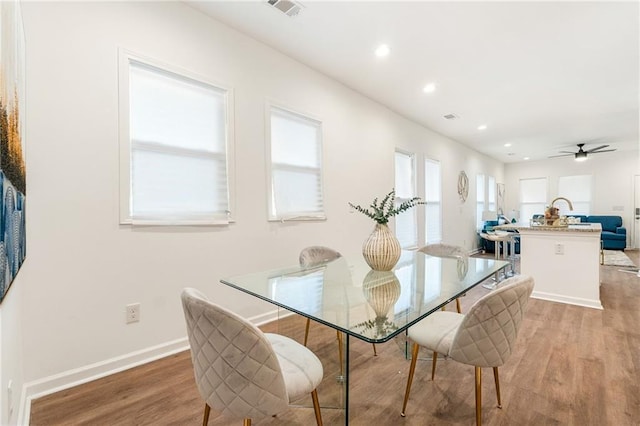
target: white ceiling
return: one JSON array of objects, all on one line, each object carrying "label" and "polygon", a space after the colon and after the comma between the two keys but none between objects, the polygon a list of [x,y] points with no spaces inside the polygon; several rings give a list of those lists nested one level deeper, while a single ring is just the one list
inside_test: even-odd
[{"label": "white ceiling", "polygon": [[[298,16],[290,18],[263,1],[232,1],[187,2],[195,8],[318,70],[406,117],[503,162],[543,159],[561,150],[574,151],[577,143],[587,143],[585,150],[605,143],[619,151],[639,149],[639,2],[422,2],[302,1],[304,8]],[[377,58],[372,51],[381,43],[389,44],[392,52],[385,58]],[[428,82],[436,82],[437,90],[430,95],[421,90]],[[460,118],[448,121],[442,117],[451,112]],[[483,131],[476,129],[481,123],[489,126]]]}]

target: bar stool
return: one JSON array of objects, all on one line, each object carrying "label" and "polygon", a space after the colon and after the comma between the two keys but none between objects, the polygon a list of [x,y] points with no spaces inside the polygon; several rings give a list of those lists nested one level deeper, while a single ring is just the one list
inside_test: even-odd
[{"label": "bar stool", "polygon": [[508,258],[510,262],[510,272],[506,275],[510,277],[516,275],[516,261],[517,257],[516,250],[516,244],[520,238],[520,235],[517,233],[509,233],[509,239],[507,243],[509,249]]},{"label": "bar stool", "polygon": [[[494,252],[496,260],[500,260],[500,252],[501,242],[505,243],[502,252],[502,259],[506,260],[507,243],[511,238],[510,234],[505,232],[500,234],[494,233],[484,233],[484,232],[479,235],[483,238],[489,241],[493,241],[495,249]],[[501,272],[496,272],[493,283],[489,284],[482,284],[483,287],[491,290],[496,288],[497,284],[501,281],[499,277]]]}]

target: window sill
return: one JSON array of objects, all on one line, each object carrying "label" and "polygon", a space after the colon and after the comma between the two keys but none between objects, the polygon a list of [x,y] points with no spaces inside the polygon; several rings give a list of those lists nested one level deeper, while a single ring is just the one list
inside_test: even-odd
[{"label": "window sill", "polygon": [[295,216],[276,218],[269,218],[267,222],[278,222],[282,223],[289,222],[307,222],[322,221],[326,221],[327,219],[325,215],[320,216],[302,215]]}]

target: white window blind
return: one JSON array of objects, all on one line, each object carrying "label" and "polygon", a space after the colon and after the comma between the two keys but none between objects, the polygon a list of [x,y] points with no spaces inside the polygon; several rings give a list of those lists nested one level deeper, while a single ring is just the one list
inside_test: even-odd
[{"label": "white window blind", "polygon": [[488,176],[487,201],[488,199],[488,210],[493,211],[497,211],[496,196],[496,184],[495,177],[491,176]]},{"label": "white window blind", "polygon": [[482,214],[485,209],[485,178],[484,174],[477,174],[476,179],[476,226],[479,231],[483,228],[484,223],[482,219]]},{"label": "white window blind", "polygon": [[325,218],[323,203],[321,122],[271,105],[270,110],[270,154],[271,158],[269,220],[292,220],[321,219]]},{"label": "white window blind", "polygon": [[592,190],[592,175],[576,175],[574,176],[561,176],[558,180],[558,195],[569,199],[572,203],[573,207],[573,211],[570,210],[567,202],[560,200],[553,205],[559,208],[559,214],[567,216],[578,215],[589,215],[591,210]]},{"label": "white window blind", "polygon": [[[415,187],[414,154],[397,151],[395,153],[395,176],[396,206],[415,197]],[[395,234],[399,241],[402,248],[416,247],[418,242],[417,233],[417,223],[416,208],[412,208],[395,216]]]},{"label": "white window blind", "polygon": [[527,222],[532,218],[534,214],[544,214],[545,206],[550,202],[547,198],[547,178],[531,178],[529,179],[521,179],[519,183],[520,211],[520,220],[523,222]]},{"label": "white window blind", "polygon": [[124,186],[122,222],[166,224],[204,224],[227,223],[230,211],[228,168],[227,90],[132,59],[127,57],[125,79],[128,84],[124,101],[128,101],[128,105],[120,105],[129,112],[122,124],[127,129],[122,148]]},{"label": "white window blind", "polygon": [[441,242],[442,238],[442,214],[441,191],[441,171],[440,162],[426,158],[425,163],[425,199],[426,203],[425,207],[426,235],[425,242],[429,244]]}]

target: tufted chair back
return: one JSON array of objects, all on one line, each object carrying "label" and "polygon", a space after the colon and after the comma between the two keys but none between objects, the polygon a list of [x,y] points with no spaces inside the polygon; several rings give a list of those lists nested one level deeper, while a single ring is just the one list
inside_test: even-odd
[{"label": "tufted chair back", "polygon": [[322,263],[331,261],[340,258],[341,254],[335,250],[327,247],[321,246],[311,246],[303,249],[300,253],[299,257],[299,261],[300,265],[304,267],[308,267],[316,265]]},{"label": "tufted chair back", "polygon": [[498,367],[504,364],[511,354],[524,313],[525,308],[534,287],[533,278],[525,275],[519,275],[506,280],[496,289],[476,301],[465,316],[453,338],[449,354],[452,359],[462,363],[479,367]]},{"label": "tufted chair back", "polygon": [[262,331],[246,320],[231,312],[207,300],[205,295],[193,288],[183,289],[181,297],[186,321],[194,371],[197,387],[201,396],[210,407],[224,415],[239,418],[261,418],[271,416],[288,408],[289,400],[280,365],[272,346]]}]

